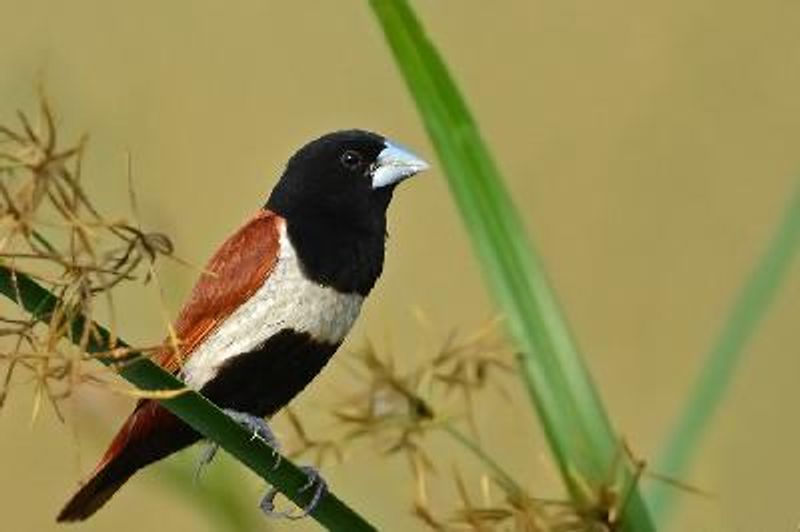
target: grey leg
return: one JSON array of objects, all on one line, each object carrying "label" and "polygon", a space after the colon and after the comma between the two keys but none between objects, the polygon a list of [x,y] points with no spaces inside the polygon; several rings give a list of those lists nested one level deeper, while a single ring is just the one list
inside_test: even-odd
[{"label": "grey leg", "polygon": [[[312,499],[302,510],[298,515],[288,511],[275,511],[274,500],[279,492],[272,487],[262,499],[259,506],[263,513],[269,517],[278,518],[285,518],[293,520],[302,519],[314,511],[327,489],[327,483],[316,469],[310,466],[301,466],[308,478],[307,484],[302,487],[300,491],[314,489]],[[280,445],[277,438],[266,421],[260,417],[232,410],[226,409],[225,412],[238,423],[253,432],[253,438],[262,438],[277,454],[280,450]],[[213,442],[209,442],[198,462],[194,477],[197,482],[203,469],[212,461],[219,449],[219,445]],[[279,465],[279,460],[274,467]]]},{"label": "grey leg", "polygon": [[[252,438],[261,437],[276,453],[280,451],[280,445],[277,438],[266,421],[262,418],[245,413],[228,409],[223,410],[234,420],[241,425],[253,432]],[[195,482],[198,481],[203,470],[206,466],[212,462],[219,448],[218,444],[214,442],[208,442],[207,446],[199,458],[194,477]]]}]

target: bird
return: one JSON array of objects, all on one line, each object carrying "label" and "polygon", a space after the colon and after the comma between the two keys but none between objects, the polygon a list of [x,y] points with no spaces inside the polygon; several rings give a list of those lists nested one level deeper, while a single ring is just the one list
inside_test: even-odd
[{"label": "bird", "polygon": [[[387,210],[398,183],[429,168],[429,164],[406,148],[374,132],[356,129],[334,131],[308,142],[291,156],[265,204],[220,246],[205,266],[173,325],[178,342],[166,342],[152,359],[245,425],[256,428],[266,438],[273,437],[265,420],[283,408],[314,379],[341,345],[383,270],[387,235]],[[58,522],[83,521],[95,513],[139,470],[201,440],[203,436],[151,398],[140,399],[95,468],[56,517]]]}]

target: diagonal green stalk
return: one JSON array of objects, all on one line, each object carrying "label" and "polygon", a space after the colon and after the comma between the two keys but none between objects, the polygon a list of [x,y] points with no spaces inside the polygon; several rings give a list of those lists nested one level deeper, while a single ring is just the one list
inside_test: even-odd
[{"label": "diagonal green stalk", "polygon": [[[588,371],[580,355],[548,281],[542,264],[527,238],[519,215],[506,189],[501,175],[484,143],[465,102],[439,54],[406,0],[371,0],[371,5],[434,145],[493,294],[503,311],[512,336],[522,352],[520,363],[522,374],[566,485],[578,505],[592,505],[594,497],[619,474],[614,465],[619,452],[618,440]],[[637,487],[624,510],[624,524],[630,530],[653,530],[652,525]],[[627,466],[622,473],[623,485],[633,479],[633,469]]]},{"label": "diagonal green stalk", "polygon": [[[145,357],[132,355],[119,371],[120,375],[140,389],[147,391],[184,390],[173,398],[159,399],[161,404],[196,430],[217,443],[231,455],[277,489],[300,507],[308,506],[314,491],[302,488],[307,484],[307,475],[285,458],[276,453],[263,440],[256,438],[203,396],[189,389],[179,380]],[[0,292],[17,304],[39,321],[48,325],[59,302],[56,296],[25,275],[0,264]],[[323,497],[310,516],[329,530],[348,531],[368,531],[376,529],[329,491]],[[127,345],[118,340],[112,346],[110,332],[95,323],[89,323],[81,314],[71,318],[67,325],[70,339],[79,341],[87,330],[87,325],[91,326],[87,348],[88,353],[103,354],[114,348],[123,348]],[[108,357],[98,356],[98,360],[108,365],[116,362]]]},{"label": "diagonal green stalk", "polygon": [[[793,259],[800,250],[800,186],[797,187],[782,220],[765,253],[756,266],[732,307],[728,317],[713,346],[675,425],[656,467],[659,473],[679,478],[685,475],[701,440],[733,379],[737,367],[748,343],[776,295],[781,283],[786,277]],[[653,484],[648,499],[653,512],[661,522],[665,521],[676,503],[677,489],[664,483]]]}]

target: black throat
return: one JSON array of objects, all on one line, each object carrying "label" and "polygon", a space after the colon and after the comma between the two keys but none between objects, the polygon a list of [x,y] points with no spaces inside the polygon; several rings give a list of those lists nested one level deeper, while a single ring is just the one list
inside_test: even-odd
[{"label": "black throat", "polygon": [[382,272],[385,252],[386,228],[386,208],[391,198],[392,190],[388,187],[368,202],[355,202],[349,209],[332,211],[322,208],[295,208],[285,209],[281,202],[270,199],[266,206],[286,219],[287,235],[296,251],[305,275],[311,280],[345,293],[357,293],[365,297],[371,291]]}]

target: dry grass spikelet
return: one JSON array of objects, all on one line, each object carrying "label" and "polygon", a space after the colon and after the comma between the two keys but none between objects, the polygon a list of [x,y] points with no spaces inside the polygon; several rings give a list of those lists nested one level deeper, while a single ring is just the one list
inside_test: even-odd
[{"label": "dry grass spikelet", "polygon": [[[33,385],[35,397],[33,414],[35,418],[43,402],[49,402],[60,417],[59,402],[77,386],[84,383],[105,385],[105,380],[84,367],[83,363],[89,356],[84,348],[94,332],[89,327],[75,345],[63,340],[70,332],[71,317],[79,313],[91,319],[98,314],[100,304],[109,316],[114,316],[113,291],[122,283],[149,280],[153,274],[153,262],[160,256],[172,256],[173,246],[166,234],[145,232],[120,218],[111,219],[102,215],[83,185],[82,169],[88,141],[86,135],[67,147],[61,145],[54,114],[45,99],[41,97],[37,121],[32,121],[24,112],[18,112],[17,126],[0,124],[0,261],[12,271],[25,273],[48,287],[61,301],[48,326],[37,325],[12,305],[5,305],[0,313],[0,361],[3,367],[0,379],[0,408],[4,404],[11,389],[17,385]],[[101,356],[124,357],[128,350],[116,350]]]}]

